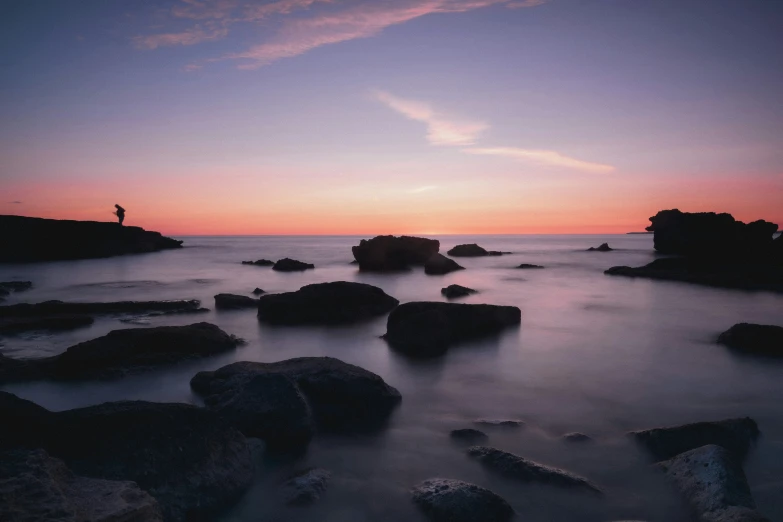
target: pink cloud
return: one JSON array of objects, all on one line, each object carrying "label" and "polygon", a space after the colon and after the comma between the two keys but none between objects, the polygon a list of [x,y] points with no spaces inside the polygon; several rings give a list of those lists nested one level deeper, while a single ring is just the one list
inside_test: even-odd
[{"label": "pink cloud", "polygon": [[613,172],[616,168],[610,165],[584,161],[572,158],[555,151],[549,150],[544,150],[526,149],[510,147],[497,147],[493,148],[472,148],[464,149],[465,153],[480,155],[493,155],[506,157],[533,162],[544,165],[574,169],[597,173],[606,173]]},{"label": "pink cloud", "polygon": [[134,42],[137,47],[141,49],[150,50],[165,46],[186,46],[193,45],[207,41],[211,41],[224,38],[228,33],[228,28],[224,26],[211,23],[205,26],[197,25],[187,30],[176,33],[166,33],[134,37]]}]

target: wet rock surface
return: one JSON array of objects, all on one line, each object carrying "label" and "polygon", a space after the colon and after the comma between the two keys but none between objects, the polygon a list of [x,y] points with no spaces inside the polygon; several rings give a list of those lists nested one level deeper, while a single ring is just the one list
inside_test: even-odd
[{"label": "wet rock surface", "polygon": [[307,263],[292,259],[288,258],[284,258],[275,262],[272,268],[273,270],[285,272],[302,271],[309,269],[314,269],[315,267],[313,264]]},{"label": "wet rock surface", "polygon": [[284,482],[281,487],[281,495],[285,504],[296,506],[303,506],[310,505],[316,502],[326,490],[331,476],[330,472],[321,468],[311,468],[298,473],[294,475]]},{"label": "wet rock surface", "polygon": [[424,481],[412,489],[413,500],[432,522],[504,522],[510,520],[514,515],[514,510],[504,499],[491,491],[470,483],[449,479],[435,478]]},{"label": "wet rock surface", "polygon": [[740,323],[733,326],[718,337],[718,343],[723,344],[731,348],[742,352],[770,356],[783,356],[783,327],[772,325],[763,325],[744,323]]},{"label": "wet rock surface", "polygon": [[406,270],[413,265],[422,265],[438,252],[440,244],[437,240],[408,236],[377,236],[369,240],[361,240],[359,245],[352,247],[354,257],[362,271],[393,271]]},{"label": "wet rock surface", "polygon": [[546,268],[543,266],[534,264],[522,263],[515,268],[520,269],[541,269]]},{"label": "wet rock surface", "polygon": [[218,294],[214,296],[216,308],[225,310],[230,309],[254,308],[258,306],[258,299],[251,298],[246,296],[231,294]]},{"label": "wet rock surface", "polygon": [[448,299],[453,299],[467,296],[473,294],[477,293],[477,291],[473,289],[454,284],[441,289],[441,294]]},{"label": "wet rock surface", "polygon": [[453,260],[438,253],[435,253],[424,265],[424,270],[427,275],[444,275],[451,272],[464,269],[465,268],[461,266]]}]

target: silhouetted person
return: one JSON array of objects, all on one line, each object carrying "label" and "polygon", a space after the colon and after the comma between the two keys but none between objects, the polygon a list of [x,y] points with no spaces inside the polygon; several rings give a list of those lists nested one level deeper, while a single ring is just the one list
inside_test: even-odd
[{"label": "silhouetted person", "polygon": [[125,209],[120,206],[121,205],[115,204],[116,209],[118,209],[113,213],[118,217],[119,223],[122,227],[124,219],[125,215]]}]

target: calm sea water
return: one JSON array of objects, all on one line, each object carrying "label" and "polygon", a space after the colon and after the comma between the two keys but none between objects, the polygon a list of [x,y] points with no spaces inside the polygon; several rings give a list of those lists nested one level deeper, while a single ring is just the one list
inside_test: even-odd
[{"label": "calm sea water", "polygon": [[[231,354],[114,381],[64,384],[47,382],[16,384],[3,388],[55,411],[121,399],[199,403],[187,385],[192,374],[239,360],[275,361],[302,356],[332,356],[373,371],[400,390],[404,399],[384,432],[375,435],[318,437],[301,458],[260,458],[256,484],[223,519],[227,521],[424,521],[410,502],[409,487],[424,479],[438,476],[466,480],[492,489],[511,502],[523,521],[596,521],[627,519],[670,522],[688,520],[681,502],[623,433],[631,429],[747,415],[757,419],[764,436],[745,466],[759,509],[773,520],[783,520],[783,363],[738,356],[715,344],[716,335],[740,321],[783,325],[783,295],[715,289],[671,282],[649,281],[605,276],[602,270],[615,265],[641,266],[654,258],[651,235],[596,236],[440,236],[442,252],[459,243],[477,242],[488,249],[514,252],[509,256],[458,260],[468,269],[444,276],[428,276],[419,271],[401,274],[362,274],[350,262],[359,237],[185,237],[184,250],[98,260],[0,266],[0,280],[33,280],[34,290],[13,295],[6,304],[57,299],[72,301],[146,300],[197,298],[211,309],[217,292],[248,294],[257,286],[269,292],[291,291],[310,283],[343,280],[374,284],[401,301],[442,300],[439,289],[455,282],[481,292],[460,302],[514,305],[522,309],[522,325],[494,339],[466,344],[431,362],[414,361],[390,350],[379,336],[385,332],[385,317],[350,327],[273,327],[257,323],[254,309],[147,319],[152,326],[208,321],[249,341]],[[488,430],[492,446],[581,474],[601,485],[608,494],[602,500],[552,488],[515,484],[487,473],[449,440],[448,433],[481,417],[523,419],[528,426],[520,430]],[[0,339],[2,353],[16,357],[36,357],[60,353],[70,345],[134,325],[103,317],[91,327],[57,335],[30,334]],[[335,476],[323,500],[309,508],[284,508],[275,496],[275,484],[293,472],[312,465],[330,469]],[[317,269],[301,273],[277,273],[268,268],[239,265],[240,260],[284,257],[313,262]],[[572,430],[589,434],[596,441],[584,445],[564,443],[559,436]],[[583,251],[604,241],[618,250],[607,253]],[[546,265],[546,270],[514,270],[522,262]]]}]

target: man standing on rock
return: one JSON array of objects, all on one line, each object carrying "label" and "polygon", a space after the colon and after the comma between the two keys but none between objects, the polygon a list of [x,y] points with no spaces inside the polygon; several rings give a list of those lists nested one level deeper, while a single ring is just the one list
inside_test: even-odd
[{"label": "man standing on rock", "polygon": [[120,226],[124,225],[123,224],[124,219],[125,215],[125,209],[119,205],[115,203],[115,208],[117,209],[114,213],[118,218]]}]

